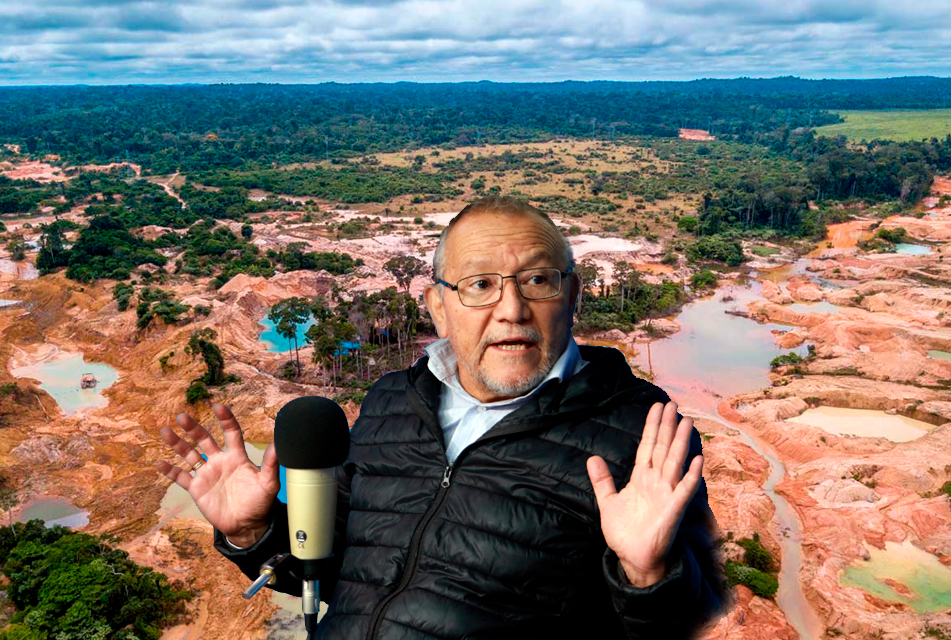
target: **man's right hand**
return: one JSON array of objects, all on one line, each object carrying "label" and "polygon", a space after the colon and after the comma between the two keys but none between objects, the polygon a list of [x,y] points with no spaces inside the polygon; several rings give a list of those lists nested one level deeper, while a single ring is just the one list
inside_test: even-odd
[{"label": "man's right hand", "polygon": [[[163,474],[187,491],[206,520],[225,535],[236,545],[246,547],[257,541],[267,528],[266,518],[280,489],[279,467],[273,442],[266,448],[260,469],[250,461],[246,451],[240,426],[228,407],[217,402],[212,408],[221,426],[224,435],[225,449],[221,449],[207,430],[184,412],[175,418],[186,434],[201,448],[207,459],[193,474],[163,460],[157,461],[155,466]],[[201,454],[190,444],[177,435],[171,428],[165,426],[160,431],[162,439],[192,468],[202,460]]]}]

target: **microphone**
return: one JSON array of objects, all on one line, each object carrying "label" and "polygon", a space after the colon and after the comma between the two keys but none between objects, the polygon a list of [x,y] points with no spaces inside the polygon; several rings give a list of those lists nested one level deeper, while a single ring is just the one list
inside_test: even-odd
[{"label": "microphone", "polygon": [[334,468],[344,463],[349,455],[350,433],[347,419],[343,410],[332,400],[318,396],[304,396],[290,401],[280,409],[275,419],[274,444],[279,464],[286,468],[287,509],[291,554],[297,559],[303,582],[303,607],[308,630],[316,624],[317,602],[319,588],[316,583],[321,560],[331,557],[336,510],[337,488]]}]

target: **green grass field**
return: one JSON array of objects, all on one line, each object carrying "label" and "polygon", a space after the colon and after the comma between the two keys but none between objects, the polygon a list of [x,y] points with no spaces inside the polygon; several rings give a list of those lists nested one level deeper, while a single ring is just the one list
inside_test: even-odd
[{"label": "green grass field", "polygon": [[910,110],[840,111],[835,112],[845,118],[846,122],[816,128],[817,135],[839,136],[844,134],[849,140],[856,141],[877,139],[887,139],[899,141],[928,139],[932,137],[943,138],[951,132],[951,109],[934,109],[930,110]]}]

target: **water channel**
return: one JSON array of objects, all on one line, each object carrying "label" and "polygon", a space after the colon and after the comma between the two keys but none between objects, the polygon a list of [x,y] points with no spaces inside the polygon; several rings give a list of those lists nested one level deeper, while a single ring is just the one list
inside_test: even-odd
[{"label": "water channel", "polygon": [[[786,469],[770,447],[745,431],[745,425],[730,422],[718,415],[717,406],[721,398],[769,387],[768,373],[771,359],[782,353],[792,351],[804,356],[808,351],[807,343],[789,351],[775,345],[772,329],[787,330],[787,326],[771,323],[761,324],[728,311],[746,311],[748,303],[761,297],[761,285],[755,280],[719,289],[714,295],[686,305],[676,319],[682,329],[671,337],[651,342],[649,360],[646,347],[632,358],[641,371],[652,371],[653,381],[677,401],[682,414],[714,421],[739,432],[742,439],[769,464],[770,473],[762,488],[776,507],[775,518],[782,535],[779,539],[782,557],[776,601],[802,640],[819,640],[823,634],[823,626],[805,596],[798,576],[802,562],[802,530],[795,510],[774,488],[786,475]],[[784,276],[804,273],[808,258],[804,257],[781,268]],[[626,344],[602,341],[604,345],[630,349]],[[811,307],[810,311],[828,311],[824,305],[802,305]]]},{"label": "water channel", "polygon": [[[726,313],[732,308],[745,309],[749,301],[760,298],[760,284],[753,282],[718,290],[714,296],[687,304],[677,318],[682,331],[650,344],[650,357],[645,347],[632,355],[628,344],[603,341],[598,344],[620,348],[641,370],[652,372],[653,381],[681,405],[681,413],[714,421],[738,431],[742,440],[769,463],[770,473],[762,488],[776,507],[775,519],[783,535],[779,538],[782,560],[776,601],[802,640],[817,640],[824,635],[823,625],[806,598],[798,577],[802,561],[802,529],[794,508],[774,490],[787,471],[770,446],[745,429],[745,425],[730,422],[719,415],[716,408],[720,398],[770,387],[767,374],[770,360],[782,351],[775,345],[770,329],[789,328],[775,324],[759,324],[746,318]],[[907,543],[903,546],[889,543],[884,551],[871,551],[873,561],[855,564],[844,572],[841,583],[862,588],[876,595],[905,603],[921,611],[947,608],[951,569],[941,566],[936,557]],[[900,443],[919,437],[932,429],[933,425],[878,411],[820,407],[790,419],[840,433],[863,437],[885,437]],[[819,247],[792,263],[753,275],[783,285],[792,275],[810,275],[805,266],[825,249]],[[857,221],[829,227],[829,238],[834,248],[847,248],[868,235],[867,222]],[[838,313],[840,308],[827,302],[796,303],[786,307],[805,313]],[[897,252],[908,255],[929,254],[931,247],[903,243]],[[951,360],[951,353],[931,350],[928,357]],[[795,351],[804,356],[808,347],[805,343]]]}]

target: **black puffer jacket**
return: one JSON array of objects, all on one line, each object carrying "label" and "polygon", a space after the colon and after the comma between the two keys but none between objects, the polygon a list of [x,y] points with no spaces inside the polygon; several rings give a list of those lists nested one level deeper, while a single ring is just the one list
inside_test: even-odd
[{"label": "black puffer jacket", "polygon": [[[667,576],[654,585],[637,589],[618,578],[618,558],[605,544],[585,460],[594,454],[605,458],[619,492],[630,478],[637,446],[651,404],[670,400],[660,388],[633,375],[621,352],[604,347],[580,346],[581,356],[590,363],[566,381],[548,380],[532,397],[459,454],[449,467],[437,414],[441,382],[428,370],[426,355],[409,369],[386,374],[369,390],[351,433],[351,450],[347,462],[336,470],[339,486],[333,567],[320,581],[320,595],[330,605],[318,628],[318,638],[339,640],[526,639],[564,640],[641,638],[662,639],[695,637],[697,625],[724,608],[725,592],[713,557],[712,518],[703,481],[688,507],[669,556]],[[290,551],[285,505],[277,501],[269,516],[271,527],[255,545],[243,550],[232,549],[215,529],[215,547],[251,578],[257,578],[260,565],[276,553]],[[300,596],[301,582],[281,571],[275,590]],[[694,428],[687,463],[702,450],[699,434]]]}]

